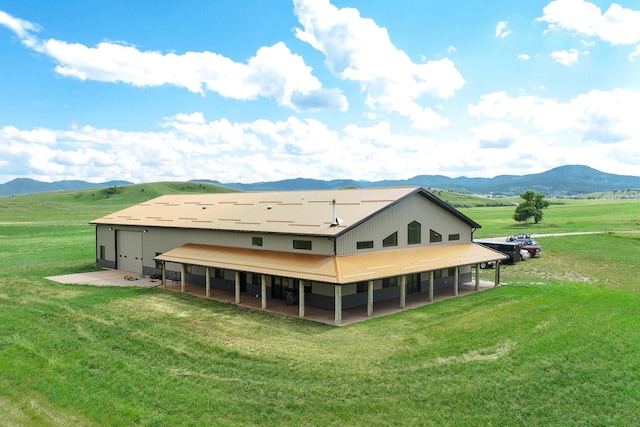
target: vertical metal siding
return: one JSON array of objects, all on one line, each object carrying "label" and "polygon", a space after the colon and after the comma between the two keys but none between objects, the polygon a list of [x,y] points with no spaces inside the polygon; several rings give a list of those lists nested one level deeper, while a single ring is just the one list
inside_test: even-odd
[{"label": "vertical metal siding", "polygon": [[[448,244],[448,234],[459,234],[461,239],[453,243],[467,243],[471,241],[471,227],[463,221],[433,203],[421,195],[414,195],[381,212],[338,238],[337,243],[337,254],[351,254],[398,249],[416,246],[423,246],[437,244]],[[407,245],[407,225],[413,221],[421,223],[421,243],[417,245]],[[398,245],[391,247],[382,247],[382,240],[396,231],[398,232]],[[443,236],[443,241],[439,243],[429,243],[429,229],[433,229]],[[373,249],[356,250],[357,241],[368,241],[373,239],[374,245]]]}]

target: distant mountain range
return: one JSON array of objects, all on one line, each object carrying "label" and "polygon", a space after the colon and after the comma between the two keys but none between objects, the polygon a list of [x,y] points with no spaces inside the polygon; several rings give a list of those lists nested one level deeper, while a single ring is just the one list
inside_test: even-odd
[{"label": "distant mountain range", "polygon": [[[591,193],[624,190],[640,190],[640,177],[610,174],[585,166],[577,165],[566,165],[542,173],[518,176],[514,175],[503,175],[492,178],[469,178],[465,177],[451,178],[440,175],[421,175],[405,180],[362,181],[356,180],[322,180],[298,178],[278,181],[247,184],[239,183],[223,183],[216,181],[201,179],[191,182],[205,182],[243,191],[269,191],[329,189],[351,187],[365,188],[370,187],[403,186],[410,185],[464,193],[500,196],[511,196],[520,194],[527,190],[533,190],[548,196],[572,196]],[[0,196],[52,191],[64,191],[106,187],[132,184],[126,181],[112,181],[100,183],[91,183],[83,181],[61,181],[48,183],[25,178],[20,178],[0,185]]]},{"label": "distant mountain range", "polygon": [[520,194],[527,190],[533,190],[548,196],[572,196],[591,193],[633,189],[640,190],[640,177],[611,174],[605,173],[589,167],[580,165],[568,165],[555,168],[542,173],[518,176],[514,175],[502,175],[491,178],[470,178],[464,177],[452,178],[440,175],[421,175],[405,180],[362,181],[350,180],[332,180],[328,181],[302,178],[270,182],[263,182],[250,184],[234,183],[221,183],[217,181],[203,180],[196,180],[196,182],[206,182],[244,191],[310,190],[315,189],[327,189],[351,187],[357,187],[361,188],[412,185],[464,193],[503,196],[511,196]]},{"label": "distant mountain range", "polygon": [[131,182],[123,181],[112,181],[100,183],[92,183],[79,180],[70,180],[58,181],[49,183],[27,178],[18,178],[0,185],[0,196],[14,195],[54,191],[69,191],[96,188],[102,188],[115,186],[132,184]]}]

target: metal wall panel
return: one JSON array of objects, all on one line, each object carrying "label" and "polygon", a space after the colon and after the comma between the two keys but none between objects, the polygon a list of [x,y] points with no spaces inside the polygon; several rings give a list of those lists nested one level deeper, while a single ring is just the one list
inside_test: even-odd
[{"label": "metal wall panel", "polygon": [[[384,250],[391,250],[416,246],[437,245],[443,245],[451,243],[470,243],[472,230],[468,224],[433,203],[421,195],[416,194],[381,212],[338,238],[337,245],[337,254],[348,254],[363,253]],[[408,245],[407,225],[413,221],[421,223],[421,243],[416,245]],[[382,240],[397,231],[398,235],[398,246],[382,247]],[[443,241],[439,243],[429,243],[431,228],[442,235]],[[374,241],[374,248],[357,250],[357,241]],[[449,234],[460,234],[460,240],[452,242],[447,241]]]}]

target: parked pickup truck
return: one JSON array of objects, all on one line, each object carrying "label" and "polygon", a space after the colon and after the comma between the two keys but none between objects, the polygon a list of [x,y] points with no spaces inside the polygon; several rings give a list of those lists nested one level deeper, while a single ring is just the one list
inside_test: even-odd
[{"label": "parked pickup truck", "polygon": [[540,245],[528,234],[518,234],[506,238],[507,242],[518,242],[522,243],[522,248],[528,252],[531,257],[536,257],[542,255],[543,251]]}]

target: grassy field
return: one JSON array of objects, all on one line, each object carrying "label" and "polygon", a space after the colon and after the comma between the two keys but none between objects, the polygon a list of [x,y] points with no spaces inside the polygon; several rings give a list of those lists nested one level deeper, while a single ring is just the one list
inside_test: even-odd
[{"label": "grassy field", "polygon": [[204,191],[185,184],[163,184],[159,187],[122,187],[118,193],[79,192],[0,198],[0,426],[138,425],[161,426],[192,425],[398,425],[631,426],[640,425],[640,284],[635,273],[640,270],[640,201],[568,201],[549,207],[542,225],[521,227],[511,221],[512,207],[463,208],[464,213],[482,224],[484,236],[508,235],[515,232],[610,231],[602,234],[538,238],[546,253],[542,257],[502,268],[503,287],[340,328],[245,309],[154,289],[104,288],[51,283],[44,276],[94,269],[94,231],[87,221],[165,191]]}]

